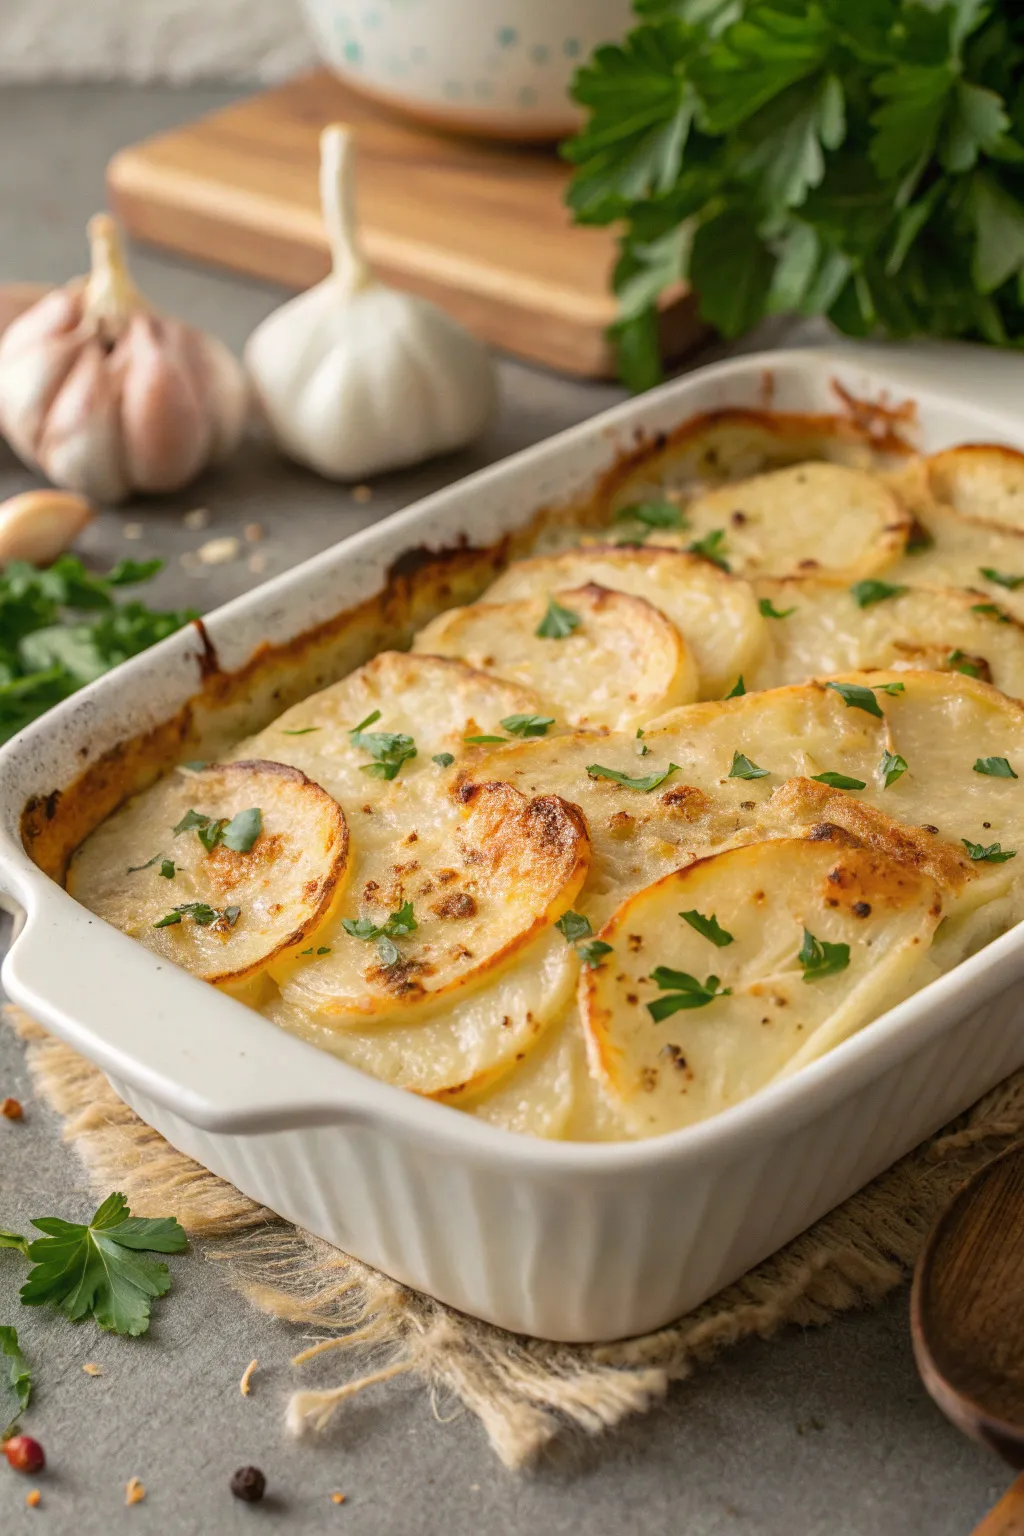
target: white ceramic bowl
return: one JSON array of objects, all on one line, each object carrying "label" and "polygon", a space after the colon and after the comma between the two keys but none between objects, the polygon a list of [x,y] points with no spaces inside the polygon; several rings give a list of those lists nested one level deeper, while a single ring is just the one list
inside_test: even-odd
[{"label": "white ceramic bowl", "polygon": [[439,126],[509,139],[554,139],[572,132],[579,116],[567,94],[573,73],[600,43],[621,38],[635,21],[629,0],[302,0],[323,58],[350,86]]}]

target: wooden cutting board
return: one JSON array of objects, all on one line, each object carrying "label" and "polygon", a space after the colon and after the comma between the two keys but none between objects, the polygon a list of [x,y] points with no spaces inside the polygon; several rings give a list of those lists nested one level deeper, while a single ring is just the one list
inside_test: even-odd
[{"label": "wooden cutting board", "polygon": [[[498,348],[578,375],[606,377],[615,371],[605,332],[616,313],[608,288],[616,247],[610,231],[572,226],[562,199],[570,170],[550,151],[465,140],[414,125],[350,91],[326,70],[320,70],[120,152],[107,169],[111,207],[134,237],[174,251],[298,289],[325,277],[329,263],[317,198],[318,134],[327,122],[343,120],[355,126],[358,148],[358,201],[366,253],[382,278],[433,299]],[[700,328],[690,296],[680,287],[663,309],[662,330],[665,355],[677,356],[699,337]]]}]

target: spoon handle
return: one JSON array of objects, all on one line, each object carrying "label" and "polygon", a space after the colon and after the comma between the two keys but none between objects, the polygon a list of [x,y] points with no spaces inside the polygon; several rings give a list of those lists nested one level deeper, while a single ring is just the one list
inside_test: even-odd
[{"label": "spoon handle", "polygon": [[973,1536],[1024,1536],[1024,1473],[1021,1473],[1005,1494],[975,1529]]}]

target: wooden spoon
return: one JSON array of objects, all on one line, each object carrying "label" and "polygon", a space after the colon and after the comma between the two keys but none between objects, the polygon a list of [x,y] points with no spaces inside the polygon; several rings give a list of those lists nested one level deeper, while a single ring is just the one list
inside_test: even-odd
[{"label": "wooden spoon", "polygon": [[[915,1360],[927,1390],[949,1419],[965,1433],[993,1449],[1018,1471],[1024,1467],[1024,1144],[1017,1144],[998,1156],[970,1178],[941,1214],[917,1263],[911,1298],[911,1324]],[[976,1530],[975,1536],[1024,1536],[1024,1472]]]}]

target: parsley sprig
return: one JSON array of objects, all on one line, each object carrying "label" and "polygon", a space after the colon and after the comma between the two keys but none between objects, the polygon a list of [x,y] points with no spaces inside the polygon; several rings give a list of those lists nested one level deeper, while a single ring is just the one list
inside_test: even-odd
[{"label": "parsley sprig", "polygon": [[[231,850],[244,853],[250,851],[262,829],[262,813],[259,807],[252,807],[239,812],[232,818],[216,818],[190,808],[171,831],[175,837],[194,829],[200,841],[209,854],[221,844]],[[137,868],[149,867],[144,865]]]},{"label": "parsley sprig", "polygon": [[370,776],[390,781],[397,777],[404,762],[417,756],[417,749],[413,738],[403,733],[372,732],[365,729],[381,719],[381,710],[374,710],[348,733],[353,745],[369,753],[374,761],[361,767],[360,771]]},{"label": "parsley sprig", "polygon": [[726,947],[734,942],[734,936],[722,928],[715,915],[705,916],[695,910],[689,910],[678,914],[687,924],[717,947]]},{"label": "parsley sprig", "polygon": [[817,938],[804,927],[802,944],[797,959],[804,972],[802,980],[806,983],[819,980],[838,973],[850,965],[850,946],[844,943],[831,943]]},{"label": "parsley sprig", "polygon": [[[8,1361],[6,1386],[13,1399],[14,1414],[0,1431],[0,1444],[13,1433],[21,1416],[29,1405],[32,1387],[32,1375],[26,1359],[21,1349],[17,1331],[13,1326],[1,1325],[0,1330],[0,1356],[6,1357]],[[0,1414],[0,1421],[5,1417],[5,1411]]]},{"label": "parsley sprig", "polygon": [[731,995],[731,988],[722,988],[717,976],[709,975],[703,983],[688,973],[660,966],[651,971],[651,979],[657,987],[669,995],[658,998],[646,1005],[654,1022],[659,1022],[679,1011],[697,1009],[707,1006],[718,998]]},{"label": "parsley sprig", "polygon": [[662,784],[672,774],[679,771],[679,766],[670,762],[665,770],[642,776],[631,776],[617,770],[597,764],[587,765],[586,772],[591,778],[609,780],[629,789],[641,792],[649,792]]},{"label": "parsley sprig", "polygon": [[181,924],[184,917],[189,916],[199,927],[208,927],[216,925],[221,930],[234,927],[241,913],[241,908],[237,904],[218,909],[203,901],[194,901],[177,905],[152,925],[155,928],[164,928]]},{"label": "parsley sprig", "polygon": [[388,968],[396,964],[400,957],[399,951],[393,942],[395,938],[404,937],[417,929],[418,925],[411,902],[407,900],[381,923],[376,925],[371,918],[342,919],[342,928],[351,936],[365,942],[376,941],[377,951],[382,964]]},{"label": "parsley sprig", "polygon": [[546,610],[535,632],[536,636],[541,638],[564,639],[571,635],[582,623],[580,616],[573,611],[561,605],[551,596]]}]

